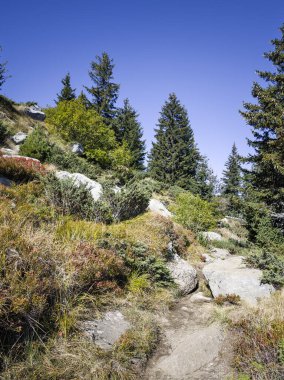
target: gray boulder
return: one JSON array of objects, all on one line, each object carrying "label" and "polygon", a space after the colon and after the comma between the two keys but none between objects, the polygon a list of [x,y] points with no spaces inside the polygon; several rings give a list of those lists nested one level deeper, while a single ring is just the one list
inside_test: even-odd
[{"label": "gray boulder", "polygon": [[168,218],[172,216],[172,213],[166,208],[162,202],[156,199],[152,198],[149,203],[148,210],[155,213],[165,217]]},{"label": "gray boulder", "polygon": [[234,294],[240,296],[241,299],[251,304],[255,304],[259,298],[267,297],[276,289],[271,285],[265,284],[261,284],[262,273],[261,270],[251,268],[247,268],[244,262],[244,258],[241,256],[231,256],[223,260],[221,259],[217,259],[203,267],[203,273],[208,283],[214,297],[221,295],[225,296],[229,294]]},{"label": "gray boulder", "polygon": [[33,106],[32,106],[25,108],[24,112],[30,117],[35,120],[42,121],[44,121],[46,117],[45,113],[43,112],[42,111],[39,106],[35,105]]},{"label": "gray boulder", "polygon": [[174,254],[172,260],[167,263],[167,266],[174,281],[178,286],[180,290],[183,294],[188,294],[193,291],[196,287],[198,282],[197,277],[197,273],[195,269],[186,261],[176,254]]},{"label": "gray boulder", "polygon": [[82,145],[79,143],[74,143],[71,148],[72,153],[74,153],[78,155],[82,155],[84,153],[84,149]]},{"label": "gray boulder", "polygon": [[0,185],[7,186],[5,187],[10,187],[12,184],[10,180],[4,177],[0,177]]},{"label": "gray boulder", "polygon": [[78,186],[82,185],[86,186],[86,187],[90,192],[94,201],[97,201],[101,196],[103,192],[103,190],[102,185],[95,181],[90,179],[84,175],[79,173],[70,173],[66,171],[57,171],[55,174],[58,179],[62,180],[71,179],[74,183],[74,184]]},{"label": "gray boulder", "polygon": [[203,238],[209,241],[213,241],[215,240],[219,241],[223,240],[223,237],[218,233],[210,231],[206,231],[208,232],[202,232],[201,235]]},{"label": "gray boulder", "polygon": [[19,132],[13,136],[12,139],[15,144],[20,144],[24,142],[28,135],[26,133],[22,132]]},{"label": "gray boulder", "polygon": [[128,322],[120,311],[112,311],[106,313],[102,319],[97,319],[93,320],[85,321],[80,324],[80,328],[84,335],[100,347],[104,349],[110,349],[115,342],[129,329],[131,328],[131,324]]}]

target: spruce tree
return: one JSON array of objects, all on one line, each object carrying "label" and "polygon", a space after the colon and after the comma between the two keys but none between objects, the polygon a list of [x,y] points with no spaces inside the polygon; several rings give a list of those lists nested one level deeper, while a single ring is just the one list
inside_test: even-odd
[{"label": "spruce tree", "polygon": [[207,157],[203,156],[200,156],[197,167],[196,178],[196,180],[198,188],[198,192],[199,194],[203,199],[210,200],[213,196],[216,190],[217,184],[217,179],[213,171],[209,166]]},{"label": "spruce tree", "polygon": [[[0,91],[2,87],[4,83],[5,83],[9,76],[7,76],[7,67],[6,69],[7,62],[0,62]],[[2,50],[1,46],[0,45],[0,55]]]},{"label": "spruce tree", "polygon": [[129,100],[125,98],[124,102],[123,107],[117,110],[117,114],[112,124],[115,131],[118,142],[121,143],[125,142],[130,150],[132,157],[130,166],[134,169],[140,170],[144,170],[145,148],[145,140],[143,140],[143,134],[141,126],[138,120],[138,114],[130,104]]},{"label": "spruce tree", "polygon": [[240,157],[238,154],[237,148],[235,144],[236,143],[234,143],[230,154],[226,163],[225,164],[226,169],[223,172],[223,186],[222,193],[225,195],[239,196],[240,189],[241,183],[241,174]]},{"label": "spruce tree", "polygon": [[162,108],[155,133],[155,142],[153,143],[149,159],[149,170],[152,177],[160,181],[173,185],[177,185],[186,189],[196,188],[196,183],[195,179],[199,155],[198,151],[196,147],[193,132],[190,125],[186,109],[181,104],[174,93],[172,92]]},{"label": "spruce tree", "polygon": [[58,103],[61,101],[67,101],[72,100],[76,98],[75,91],[75,89],[72,89],[71,84],[71,80],[70,73],[66,73],[68,74],[63,78],[61,82],[63,86],[63,87],[59,94],[57,94],[57,98],[56,103]]},{"label": "spruce tree", "polygon": [[276,210],[283,212],[284,208],[284,106],[284,23],[280,29],[282,34],[280,38],[272,40],[273,50],[264,55],[274,67],[274,71],[257,71],[258,76],[267,83],[263,85],[255,82],[252,88],[252,95],[256,101],[255,103],[244,103],[245,111],[241,112],[247,123],[252,129],[253,138],[248,140],[249,145],[254,148],[254,153],[248,156],[247,160],[251,165],[250,177],[252,188],[257,191],[258,198],[270,205]]},{"label": "spruce tree", "polygon": [[95,110],[102,116],[108,119],[113,118],[115,114],[115,104],[118,97],[119,85],[112,82],[113,76],[113,70],[114,66],[113,61],[108,55],[108,54],[104,52],[101,57],[96,55],[96,61],[91,61],[91,70],[89,71],[89,75],[95,86],[89,87],[85,87],[92,97],[92,104]]}]

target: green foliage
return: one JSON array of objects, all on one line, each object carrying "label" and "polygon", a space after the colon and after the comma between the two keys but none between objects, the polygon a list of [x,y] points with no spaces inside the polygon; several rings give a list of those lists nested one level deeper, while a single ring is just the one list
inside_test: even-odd
[{"label": "green foliage", "polygon": [[148,274],[146,274],[138,275],[137,273],[133,273],[130,278],[129,281],[128,288],[130,292],[136,294],[140,294],[144,292],[145,291],[150,291],[152,285]]},{"label": "green foliage", "polygon": [[111,166],[112,160],[111,153],[117,148],[114,133],[110,128],[106,126],[102,117],[93,109],[88,109],[79,98],[74,100],[58,102],[57,107],[48,109],[46,111],[46,123],[52,128],[64,139],[69,142],[78,142],[82,144],[87,158],[105,167],[107,166]]},{"label": "green foliage", "polygon": [[60,102],[61,101],[67,101],[72,100],[76,98],[75,91],[75,89],[72,89],[70,81],[71,80],[70,73],[66,73],[68,74],[63,78],[61,82],[63,86],[63,87],[59,94],[57,94],[57,99],[56,103]]},{"label": "green foliage", "polygon": [[90,163],[85,158],[79,157],[75,154],[71,152],[65,152],[58,147],[54,147],[51,158],[50,159],[50,163],[55,164],[58,169],[68,171],[72,173],[80,173],[85,175],[90,178],[95,180],[101,174],[102,170],[98,165]]},{"label": "green foliage", "polygon": [[212,169],[209,167],[208,163],[208,159],[204,156],[200,156],[200,157],[197,168],[196,175],[197,191],[199,195],[200,195],[202,199],[211,200],[216,190],[217,182],[217,178],[214,174]]},{"label": "green foliage", "polygon": [[115,218],[119,220],[126,220],[134,217],[146,211],[149,204],[150,196],[151,198],[151,193],[149,189],[142,180],[139,182],[134,182],[128,186],[125,187],[121,192],[117,194],[117,202],[115,208]]},{"label": "green foliage", "polygon": [[256,195],[260,201],[264,201],[267,205],[272,205],[277,212],[283,212],[284,162],[284,139],[283,137],[284,121],[283,117],[284,107],[283,99],[284,95],[283,78],[284,72],[284,24],[280,29],[282,36],[278,39],[272,40],[274,50],[264,55],[274,67],[274,72],[264,71],[256,71],[260,78],[265,81],[266,86],[261,86],[259,83],[255,82],[252,89],[252,95],[255,99],[257,103],[244,103],[245,111],[241,112],[247,123],[251,126],[253,138],[248,140],[249,145],[254,149],[254,154],[250,155],[246,160],[251,164],[251,169],[249,172],[249,181]]},{"label": "green foliage", "polygon": [[210,229],[216,227],[216,220],[214,205],[205,200],[201,199],[198,195],[194,195],[188,192],[177,195],[176,204],[173,208],[173,211],[175,215],[175,220],[183,226],[196,232]]},{"label": "green foliage", "polygon": [[4,142],[8,135],[8,131],[7,128],[4,123],[0,120],[0,144],[4,143]]},{"label": "green foliage", "polygon": [[113,120],[112,125],[115,131],[118,142],[121,143],[125,142],[130,149],[131,153],[130,167],[134,169],[140,170],[144,170],[145,148],[145,142],[146,141],[142,140],[143,134],[141,126],[137,119],[138,115],[130,104],[128,99],[125,99],[123,108],[117,109],[116,116]]},{"label": "green foliage", "polygon": [[45,189],[47,198],[50,204],[57,208],[62,215],[73,215],[79,218],[90,220],[95,220],[94,202],[89,190],[85,186],[81,185],[75,185],[73,181],[68,179],[66,180],[60,180],[52,175],[48,175],[44,180]]},{"label": "green foliage", "polygon": [[38,126],[27,138],[24,142],[20,147],[20,154],[24,156],[31,157],[39,160],[42,162],[49,162],[52,155],[53,149],[53,144],[49,140],[46,132],[43,127]]},{"label": "green foliage", "polygon": [[158,127],[155,131],[155,141],[153,144],[150,155],[149,168],[151,176],[155,179],[172,185],[176,185],[186,189],[195,191],[197,187],[195,179],[199,155],[194,139],[193,131],[190,126],[186,109],[180,103],[175,94],[170,94],[168,99],[162,109],[158,123]]},{"label": "green foliage", "polygon": [[223,171],[223,185],[222,192],[224,195],[233,196],[238,196],[240,191],[241,181],[241,174],[240,157],[239,157],[236,145],[234,143],[230,154],[228,160],[225,164],[226,170]]},{"label": "green foliage", "polygon": [[108,55],[107,53],[103,52],[101,57],[96,55],[96,61],[91,61],[91,70],[89,71],[89,75],[91,79],[95,86],[89,87],[84,86],[92,97],[92,106],[97,113],[103,117],[108,119],[114,117],[115,111],[115,104],[118,97],[119,85],[112,82],[113,76],[113,70],[114,66],[113,61]]},{"label": "green foliage", "polygon": [[[278,255],[274,252],[263,250],[259,250],[255,249],[257,250],[252,251],[248,257],[247,260],[252,266],[257,267],[263,271],[262,282],[264,283],[268,283],[272,284],[276,287],[282,287],[284,284],[284,256]],[[283,250],[283,244],[282,247]]]},{"label": "green foliage", "polygon": [[[0,62],[0,91],[3,85],[9,77],[7,74],[7,67],[6,69],[7,62]],[[0,55],[2,51],[1,45],[0,48]]]}]

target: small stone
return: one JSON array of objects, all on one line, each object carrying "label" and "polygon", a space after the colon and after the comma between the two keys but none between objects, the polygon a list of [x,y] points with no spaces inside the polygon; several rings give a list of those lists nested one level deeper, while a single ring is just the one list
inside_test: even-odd
[{"label": "small stone", "polygon": [[172,216],[172,213],[166,208],[162,202],[156,199],[152,198],[149,203],[148,210],[165,217],[168,218]]},{"label": "small stone", "polygon": [[12,139],[13,140],[15,144],[20,144],[24,142],[28,135],[26,133],[22,132],[19,132],[13,136]]},{"label": "small stone", "polygon": [[219,241],[223,240],[223,237],[218,233],[212,231],[208,231],[206,232],[202,232],[201,235],[205,240],[212,241]]},{"label": "small stone", "polygon": [[0,177],[0,185],[2,185],[6,187],[10,187],[12,184],[12,182],[8,179],[4,177]]},{"label": "small stone", "polygon": [[178,286],[180,290],[183,294],[188,294],[194,290],[197,284],[197,272],[188,262],[181,258],[176,254],[174,254],[173,259],[166,264],[174,281]]},{"label": "small stone", "polygon": [[198,293],[193,294],[190,299],[192,303],[193,302],[195,303],[212,302],[213,300],[213,299],[209,297],[204,296],[202,292],[198,292]]},{"label": "small stone", "polygon": [[74,153],[78,155],[82,155],[84,153],[84,149],[82,145],[79,143],[74,143],[71,148],[72,153]]}]

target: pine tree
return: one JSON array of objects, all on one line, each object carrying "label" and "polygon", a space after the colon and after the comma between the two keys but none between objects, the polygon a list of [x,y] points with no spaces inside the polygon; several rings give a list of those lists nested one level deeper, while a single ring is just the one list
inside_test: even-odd
[{"label": "pine tree", "polygon": [[226,163],[225,164],[226,169],[223,172],[223,187],[222,191],[224,195],[228,195],[239,196],[240,189],[241,183],[241,174],[240,157],[238,154],[237,148],[235,144],[236,143],[234,143],[230,154]]},{"label": "pine tree", "polygon": [[177,185],[186,189],[192,189],[196,184],[195,178],[199,156],[195,143],[193,132],[190,125],[186,109],[181,104],[173,92],[162,108],[155,133],[155,140],[151,150],[149,164],[149,171],[153,178],[171,185]]},{"label": "pine tree", "polygon": [[96,61],[91,61],[91,69],[88,74],[95,85],[89,88],[85,86],[86,90],[91,94],[92,98],[92,103],[95,110],[102,116],[109,119],[114,117],[115,113],[115,104],[118,97],[119,85],[112,82],[113,76],[113,70],[114,66],[113,61],[108,55],[105,51],[100,58],[100,56],[96,56]]},{"label": "pine tree", "polygon": [[207,157],[203,156],[200,156],[197,168],[196,176],[196,180],[198,188],[198,192],[200,196],[204,199],[208,200],[212,198],[216,190],[217,184],[217,178],[214,174],[213,170],[209,167]]},{"label": "pine tree", "polygon": [[[7,62],[3,62],[1,63],[0,61],[0,91],[3,85],[9,77],[8,75],[7,77],[7,67],[6,69]],[[2,50],[2,49],[0,45],[0,54]]]},{"label": "pine tree", "polygon": [[145,148],[145,142],[143,139],[143,134],[141,126],[137,119],[138,118],[138,114],[130,104],[129,100],[125,98],[123,107],[117,110],[117,114],[116,117],[113,121],[112,125],[115,131],[118,142],[121,143],[125,142],[130,150],[132,157],[131,164],[131,168],[139,170],[144,170]]},{"label": "pine tree", "polygon": [[75,89],[72,89],[71,84],[71,80],[70,73],[66,73],[68,74],[63,78],[61,82],[63,86],[63,87],[59,94],[57,94],[57,98],[56,103],[58,103],[61,101],[68,101],[76,98],[75,91]]},{"label": "pine tree", "polygon": [[259,199],[264,201],[278,211],[283,211],[284,207],[284,111],[284,23],[280,29],[282,34],[281,38],[272,40],[273,51],[269,52],[264,55],[274,66],[273,72],[265,71],[257,71],[258,76],[267,83],[263,86],[255,82],[252,88],[252,96],[256,99],[256,103],[244,103],[245,111],[240,112],[252,128],[253,138],[248,140],[249,145],[254,148],[254,153],[247,157],[247,162],[251,163],[250,178],[252,186],[257,192]]}]

